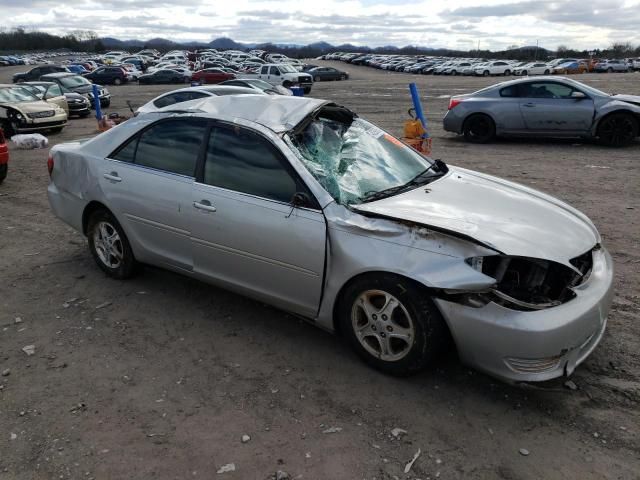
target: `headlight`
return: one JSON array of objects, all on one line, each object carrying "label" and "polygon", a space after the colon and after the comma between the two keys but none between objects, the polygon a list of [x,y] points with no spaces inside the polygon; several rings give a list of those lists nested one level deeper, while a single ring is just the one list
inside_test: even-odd
[{"label": "headlight", "polygon": [[471,295],[473,306],[481,306],[491,301],[511,309],[528,311],[549,308],[565,303],[576,296],[572,288],[586,281],[591,272],[593,260],[593,249],[584,254],[570,260],[574,268],[556,262],[536,258],[500,255],[468,258],[466,262],[474,269],[496,280],[495,285],[488,291]]}]

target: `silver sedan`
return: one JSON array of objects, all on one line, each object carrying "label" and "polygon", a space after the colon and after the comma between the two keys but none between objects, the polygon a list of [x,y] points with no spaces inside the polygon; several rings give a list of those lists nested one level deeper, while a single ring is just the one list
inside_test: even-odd
[{"label": "silver sedan", "polygon": [[594,138],[608,146],[625,146],[631,144],[640,133],[640,96],[622,95],[611,95],[573,80],[560,77],[543,77],[535,79],[528,78],[500,83],[469,94],[451,97],[447,114],[444,118],[444,130],[464,135],[468,141],[475,143],[486,143],[499,136],[573,137]]},{"label": "silver sedan", "polygon": [[48,161],[51,179],[47,192],[53,213],[88,237],[89,249],[98,266],[109,276],[123,280],[135,274],[141,264],[155,265],[236,291],[305,317],[318,326],[345,335],[361,357],[379,370],[398,375],[411,374],[429,365],[445,348],[456,348],[464,362],[507,381],[537,381],[570,374],[595,348],[604,332],[612,294],[612,262],[594,225],[581,212],[543,193],[507,181],[426,158],[346,108],[321,100],[279,96],[229,96],[184,103],[179,111],[138,116],[86,142],[56,145]]}]

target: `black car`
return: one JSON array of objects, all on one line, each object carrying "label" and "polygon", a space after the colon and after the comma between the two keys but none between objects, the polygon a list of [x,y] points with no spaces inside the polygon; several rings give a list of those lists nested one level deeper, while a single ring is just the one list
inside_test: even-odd
[{"label": "black car", "polygon": [[312,75],[314,81],[316,82],[328,80],[345,80],[349,78],[348,73],[331,67],[317,67],[309,70],[305,73]]},{"label": "black car", "polygon": [[142,75],[138,78],[139,84],[160,84],[179,83],[183,83],[189,80],[183,74],[177,71],[172,70],[168,69],[162,69],[154,72]]},{"label": "black car", "polygon": [[[44,76],[40,78],[41,81],[56,82],[63,88],[69,91],[80,94],[88,98],[91,103],[91,108],[94,108],[93,101],[93,84],[83,76],[71,73],[52,73]],[[101,108],[110,106],[111,96],[108,90],[104,87],[97,84]]]},{"label": "black car", "polygon": [[90,73],[84,74],[84,77],[95,83],[120,85],[128,81],[128,77],[123,68],[114,66],[104,66],[98,68]]},{"label": "black car", "polygon": [[12,79],[13,83],[19,83],[23,82],[39,80],[41,76],[48,74],[59,72],[70,72],[66,67],[54,65],[44,65],[33,68],[27,72],[19,73],[14,74]]},{"label": "black car", "polygon": [[76,116],[83,118],[89,115],[91,111],[91,105],[89,99],[84,95],[73,92],[61,86],[57,82],[39,81],[33,82],[23,82],[21,86],[28,88],[38,97],[46,101],[64,95],[67,102],[69,117]]}]

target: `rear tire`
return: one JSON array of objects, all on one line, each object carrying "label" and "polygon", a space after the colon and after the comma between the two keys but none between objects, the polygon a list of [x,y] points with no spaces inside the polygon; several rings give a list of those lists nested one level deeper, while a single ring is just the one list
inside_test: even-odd
[{"label": "rear tire", "polygon": [[381,273],[360,278],[347,287],[340,301],[338,315],[341,329],[358,355],[368,364],[385,373],[398,376],[406,376],[419,372],[430,365],[448,342],[448,330],[440,313],[424,290],[417,283],[395,275]]},{"label": "rear tire", "polygon": [[132,277],[136,272],[139,266],[126,236],[121,226],[112,214],[106,210],[96,210],[91,216],[88,223],[87,234],[90,252],[98,266],[110,277],[118,279],[126,279]]},{"label": "rear tire", "polygon": [[638,122],[631,114],[623,113],[614,113],[605,117],[600,123],[598,127],[597,135],[601,144],[613,147],[622,147],[630,145],[639,134],[639,129]]},{"label": "rear tire", "polygon": [[114,81],[114,85],[118,86],[122,84],[122,80],[119,78],[115,78]]},{"label": "rear tire", "polygon": [[495,124],[491,118],[484,114],[474,114],[465,120],[463,127],[463,133],[466,140],[471,143],[482,144],[490,142],[495,136]]},{"label": "rear tire", "polygon": [[613,73],[613,71],[614,71],[612,67],[610,67],[607,69],[607,73]]},{"label": "rear tire", "polygon": [[511,74],[511,72],[508,68],[506,71],[505,69],[504,76],[510,76]]},{"label": "rear tire", "polygon": [[2,164],[4,165],[0,165],[0,183],[1,185],[6,178],[8,173],[8,164]]}]

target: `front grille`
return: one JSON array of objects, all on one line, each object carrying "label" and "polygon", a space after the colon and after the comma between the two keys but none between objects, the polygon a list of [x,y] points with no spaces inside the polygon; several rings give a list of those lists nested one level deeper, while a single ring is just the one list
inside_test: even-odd
[{"label": "front grille", "polygon": [[298,82],[301,83],[311,83],[311,77],[301,76],[298,78]]},{"label": "front grille", "polygon": [[46,118],[51,117],[55,115],[55,111],[53,110],[48,110],[50,111],[34,112],[26,114],[31,118],[33,119],[40,118]]}]

